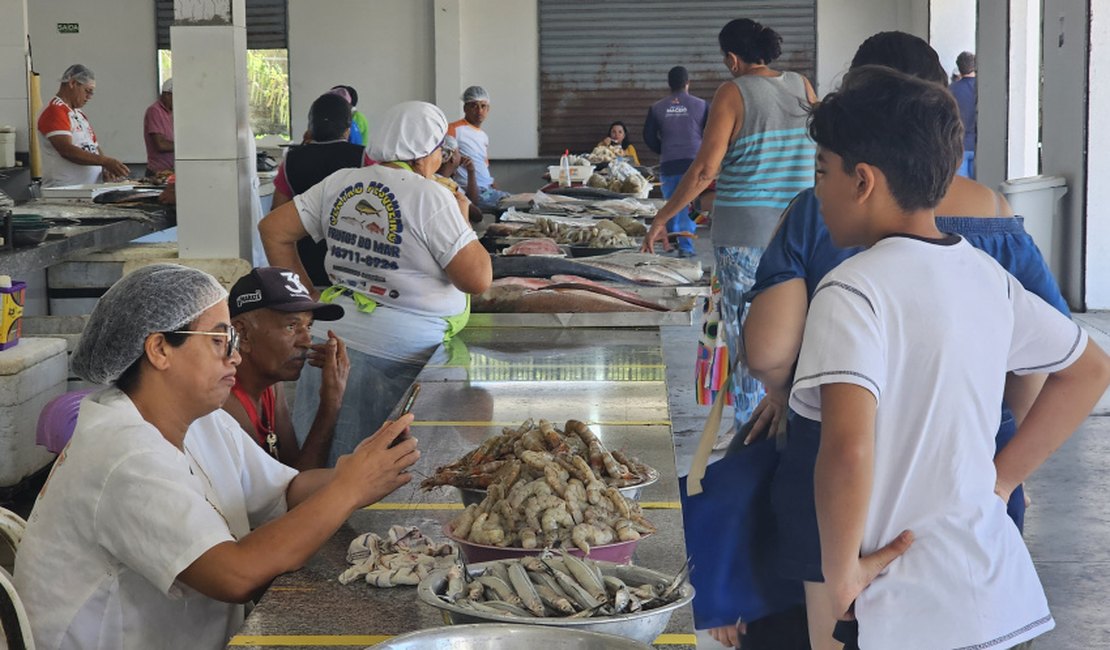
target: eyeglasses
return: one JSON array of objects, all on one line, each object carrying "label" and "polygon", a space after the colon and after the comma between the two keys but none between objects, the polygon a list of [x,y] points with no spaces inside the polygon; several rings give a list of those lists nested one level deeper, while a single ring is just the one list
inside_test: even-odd
[{"label": "eyeglasses", "polygon": [[200,335],[216,337],[227,337],[226,357],[230,359],[239,348],[239,335],[236,328],[232,327],[227,331],[201,331],[179,330],[169,332],[175,334],[196,335]]}]

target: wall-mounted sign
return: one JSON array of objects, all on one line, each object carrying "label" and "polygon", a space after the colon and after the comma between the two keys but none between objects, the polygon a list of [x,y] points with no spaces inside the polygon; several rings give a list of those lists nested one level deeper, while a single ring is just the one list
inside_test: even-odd
[{"label": "wall-mounted sign", "polygon": [[59,33],[70,33],[74,34],[79,33],[79,23],[57,23],[57,29]]}]

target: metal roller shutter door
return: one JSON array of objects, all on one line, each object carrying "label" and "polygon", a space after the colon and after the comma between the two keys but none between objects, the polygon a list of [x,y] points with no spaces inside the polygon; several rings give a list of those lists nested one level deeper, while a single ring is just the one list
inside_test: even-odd
[{"label": "metal roller shutter door", "polygon": [[802,73],[812,81],[815,73],[816,17],[815,0],[692,0],[684,2],[654,0],[595,2],[587,0],[539,0],[540,74],[540,156],[556,156],[568,148],[573,152],[588,152],[604,137],[609,123],[620,119],[628,126],[630,139],[645,164],[653,164],[657,158],[642,142],[642,126],[648,107],[667,93],[666,75],[673,65],[684,65],[690,72],[692,93],[709,101],[718,85],[729,78],[717,44],[717,33],[730,19],[749,17],[777,31],[783,38],[783,55],[771,67]]},{"label": "metal roller shutter door", "polygon": [[[252,49],[287,49],[287,0],[246,0],[247,48]],[[156,0],[156,36],[158,49],[170,49],[169,27],[174,23],[174,0]]]}]

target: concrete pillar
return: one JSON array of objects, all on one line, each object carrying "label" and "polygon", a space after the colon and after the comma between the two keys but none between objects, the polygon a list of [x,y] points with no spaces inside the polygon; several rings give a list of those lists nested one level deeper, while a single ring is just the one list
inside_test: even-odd
[{"label": "concrete pillar", "polygon": [[[1091,0],[1088,115],[1087,120],[1087,175],[1093,179],[1110,179],[1110,122],[1104,117],[1110,109],[1110,0]],[[1092,213],[1098,215],[1101,207],[1110,205],[1110,182],[1092,182],[1087,186],[1086,203],[1086,269],[1085,306],[1089,309],[1110,309],[1110,219],[1088,218]]]},{"label": "concrete pillar", "polygon": [[1010,98],[1007,86],[1009,78],[1009,43],[1010,19],[1008,3],[995,0],[978,0],[978,21],[976,43],[978,108],[976,158],[976,175],[978,181],[995,189],[1007,176],[1008,109]]},{"label": "concrete pillar", "polygon": [[180,256],[184,258],[251,258],[251,217],[252,183],[255,163],[249,124],[246,64],[245,0],[174,0],[175,24],[170,30],[173,59],[178,235]]},{"label": "concrete pillar", "polygon": [[[1088,51],[1088,31],[1091,12],[1088,0],[1044,0],[1044,24],[1042,46],[1043,75],[1041,140],[1042,146],[1042,174],[1060,176],[1067,180],[1068,191],[1061,201],[1054,236],[1055,244],[1052,257],[1058,261],[1054,270],[1064,295],[1072,309],[1085,310],[1084,282],[1085,256],[1085,214],[1087,209],[1088,83],[1089,66],[1095,55]],[[1105,119],[1092,106],[1089,117],[1092,122]]]},{"label": "concrete pillar", "polygon": [[27,151],[29,146],[28,81],[28,59],[27,54],[28,32],[26,0],[0,0],[0,53],[0,125],[10,125],[16,127],[16,150]]},{"label": "concrete pillar", "polygon": [[461,0],[434,0],[435,103],[450,117],[458,111],[462,89],[462,49]]}]

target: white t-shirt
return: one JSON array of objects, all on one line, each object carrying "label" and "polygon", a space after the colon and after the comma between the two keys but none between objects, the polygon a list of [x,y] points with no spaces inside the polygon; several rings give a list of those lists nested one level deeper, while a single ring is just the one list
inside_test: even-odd
[{"label": "white t-shirt", "polygon": [[37,123],[37,129],[42,138],[41,148],[44,166],[44,174],[43,185],[47,187],[90,184],[101,182],[102,167],[98,165],[82,165],[71,162],[60,156],[48,138],[58,135],[69,135],[72,144],[90,153],[99,153],[99,146],[94,132],[87,118],[81,110],[72,108],[56,95],[40,114]]},{"label": "white t-shirt", "polygon": [[[451,123],[448,134],[456,137],[459,152],[473,161],[476,176],[476,180],[479,191],[493,186],[494,180],[489,170],[488,150],[489,146],[489,137],[483,130],[468,123],[464,119]],[[466,189],[468,181],[468,173],[465,167],[461,166],[456,171],[455,178],[462,188]]]},{"label": "white t-shirt", "polygon": [[[462,313],[466,308],[466,296],[448,279],[445,269],[463,247],[477,239],[450,192],[438,183],[407,170],[379,165],[369,167],[339,170],[294,199],[302,223],[313,240],[327,239],[328,251],[324,266],[332,282],[370,297],[383,309],[393,309],[416,318],[408,318],[411,339],[441,341],[447,324],[441,319]],[[388,353],[392,346],[376,346],[372,341],[353,341],[356,348],[371,354]]]},{"label": "white t-shirt", "polygon": [[1051,373],[1071,365],[1086,348],[1086,332],[1027,290],[990,257],[961,240],[946,245],[898,236],[887,238],[841,264],[823,279],[812,297],[790,403],[800,415],[820,421],[820,389],[823,384],[849,383],[870,391],[876,398],[874,477],[861,552],[876,551],[907,528],[915,534],[915,543],[858,597],[856,604],[861,649],[1008,648],[1052,629],[1054,623],[1028,551],[994,489],[996,477],[993,459],[1006,371]]},{"label": "white t-shirt", "polygon": [[268,457],[225,411],[218,410],[194,422],[187,432],[184,455],[145,420],[124,393],[110,387],[83,400],[74,435],[57,462],[34,507],[16,559],[15,584],[27,608],[37,647],[47,649],[145,650],[151,648],[221,649],[243,623],[243,606],[213,600],[176,581],[176,576],[207,550],[220,543],[245,536],[251,529],[286,512],[285,491],[297,472]]}]

